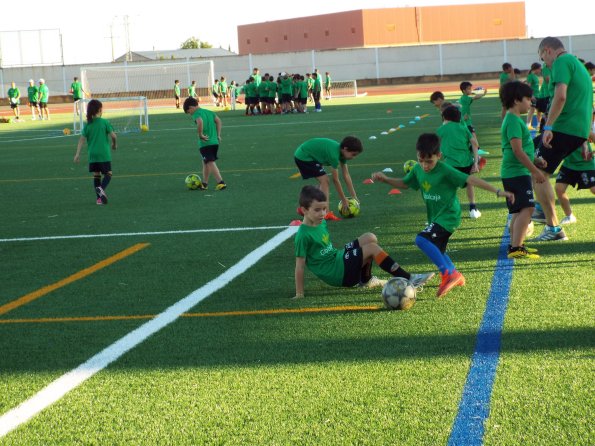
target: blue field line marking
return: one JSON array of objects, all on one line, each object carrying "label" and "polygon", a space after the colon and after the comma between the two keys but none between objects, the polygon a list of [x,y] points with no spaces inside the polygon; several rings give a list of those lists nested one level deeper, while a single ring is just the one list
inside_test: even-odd
[{"label": "blue field line marking", "polygon": [[448,441],[449,446],[464,446],[482,445],[486,421],[490,412],[490,399],[499,359],[502,329],[508,302],[514,262],[507,258],[507,248],[510,242],[510,233],[506,225],[499,250],[498,258],[492,281],[491,288],[483,318],[477,336],[477,342],[456,417]]}]

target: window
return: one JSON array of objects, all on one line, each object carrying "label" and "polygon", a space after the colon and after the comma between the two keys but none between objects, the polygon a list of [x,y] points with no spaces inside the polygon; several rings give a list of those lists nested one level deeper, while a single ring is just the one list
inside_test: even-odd
[{"label": "window", "polygon": [[325,30],[325,35],[327,38],[330,34],[329,30]]},{"label": "window", "polygon": [[248,38],[246,42],[249,46],[251,44],[251,40],[249,39]]},{"label": "window", "polygon": [[308,38],[308,33],[304,33],[304,38]]},{"label": "window", "polygon": [[356,28],[352,27],[351,29],[351,33],[354,34],[356,33]]},{"label": "window", "polygon": [[386,30],[389,32],[394,32],[396,29],[396,25],[394,24],[387,24],[386,26]]},{"label": "window", "polygon": [[268,37],[265,37],[264,40],[265,43],[268,43],[269,40]]}]

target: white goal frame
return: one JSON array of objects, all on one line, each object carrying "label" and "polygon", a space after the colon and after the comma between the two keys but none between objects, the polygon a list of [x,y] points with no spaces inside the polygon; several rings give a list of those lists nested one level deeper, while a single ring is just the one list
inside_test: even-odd
[{"label": "white goal frame", "polygon": [[[135,97],[122,97],[92,98],[99,100],[103,105],[103,117],[110,121],[116,133],[140,132],[143,126],[149,127],[149,116],[147,98],[143,96],[137,96]],[[73,123],[74,134],[80,134],[86,121],[86,116],[87,104],[93,99],[89,98],[83,98],[75,103],[75,109]],[[118,121],[122,119],[117,115],[127,115],[129,124],[125,126],[119,126]]]}]

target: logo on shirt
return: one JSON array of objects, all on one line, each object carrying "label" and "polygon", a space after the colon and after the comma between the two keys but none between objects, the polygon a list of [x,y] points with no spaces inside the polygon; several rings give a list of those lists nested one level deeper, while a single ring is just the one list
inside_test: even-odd
[{"label": "logo on shirt", "polygon": [[330,240],[330,235],[328,234],[324,234],[322,237],[322,243],[326,245],[328,245],[328,244]]},{"label": "logo on shirt", "polygon": [[430,188],[431,190],[431,185],[428,181],[424,181],[421,185],[425,192],[429,192]]}]

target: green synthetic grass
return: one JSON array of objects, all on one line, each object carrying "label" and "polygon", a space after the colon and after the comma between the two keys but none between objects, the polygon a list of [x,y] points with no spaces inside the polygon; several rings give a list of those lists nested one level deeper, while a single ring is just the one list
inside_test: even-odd
[{"label": "green synthetic grass", "polygon": [[[379,290],[335,289],[306,274],[306,299],[293,302],[293,243],[290,239],[240,276],[195,307],[193,313],[270,310],[272,314],[180,318],[4,438],[0,444],[309,444],[446,444],[455,417],[491,283],[507,212],[504,202],[479,189],[476,197],[483,215],[477,222],[466,218],[449,242],[449,255],[467,278],[467,286],[453,290],[445,300],[436,301],[437,278],[419,295],[416,305],[408,312],[382,311]],[[388,196],[386,184],[362,185],[373,171],[390,167],[400,176],[403,162],[414,157],[417,134],[437,129],[440,120],[425,96],[405,95],[325,101],[323,114],[246,117],[240,111],[220,113],[224,125],[219,164],[229,190],[201,192],[184,190],[185,175],[201,172],[193,125],[180,111],[152,110],[150,132],[120,136],[113,162],[114,178],[108,189],[110,205],[97,207],[85,157],[78,166],[72,163],[77,137],[60,135],[72,117],[56,115],[50,121],[0,125],[0,205],[3,217],[2,238],[285,226],[296,217],[297,196],[304,181],[288,179],[294,173],[293,150],[307,138],[355,136],[362,138],[366,151],[349,165],[363,207],[359,218],[328,223],[336,247],[367,231],[374,232],[386,250],[412,273],[432,270],[432,266],[412,242],[425,223],[425,211],[417,191]],[[594,317],[595,199],[586,191],[569,191],[578,224],[566,228],[569,242],[537,244],[542,260],[516,261],[484,444],[490,445],[586,445],[595,443],[593,390]],[[155,315],[210,281],[282,230],[272,229],[226,232],[150,235],[0,243],[0,306],[73,274],[140,242],[150,246],[93,274],[5,314],[0,319]],[[4,413],[146,321],[146,319],[0,324],[0,414]],[[491,153],[481,178],[499,184],[499,104],[492,94],[472,106],[481,147]],[[274,314],[274,310],[358,306],[367,309],[312,313]],[[385,137],[379,134],[401,123],[408,126]],[[407,122],[424,113],[431,115],[411,127]],[[466,195],[458,193],[466,216]],[[332,192],[331,208],[336,209],[338,198]]]}]

